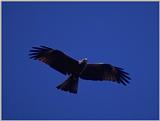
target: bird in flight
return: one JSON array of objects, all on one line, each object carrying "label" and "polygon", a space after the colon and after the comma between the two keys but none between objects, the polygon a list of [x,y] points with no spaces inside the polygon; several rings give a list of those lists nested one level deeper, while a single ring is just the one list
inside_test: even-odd
[{"label": "bird in flight", "polygon": [[55,88],[72,93],[77,93],[78,87],[79,78],[82,79],[86,80],[101,81],[109,81],[116,82],[120,84],[126,85],[130,81],[127,81],[131,79],[128,73],[126,72],[121,68],[114,66],[110,64],[96,63],[88,63],[87,58],[85,58],[81,60],[78,61],[67,55],[63,52],[59,50],[50,48],[45,46],[42,46],[38,47],[32,47],[29,54],[31,59],[38,60],[48,65],[52,68],[56,70],[65,75],[68,75],[68,78],[62,83]]}]

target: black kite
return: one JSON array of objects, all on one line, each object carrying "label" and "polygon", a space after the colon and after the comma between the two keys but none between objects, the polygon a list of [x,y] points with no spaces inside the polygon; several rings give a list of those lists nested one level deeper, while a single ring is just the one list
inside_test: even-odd
[{"label": "black kite", "polygon": [[68,79],[66,80],[61,84],[57,86],[57,89],[60,89],[64,91],[68,91],[72,93],[77,93],[78,86],[78,82],[79,78],[87,80],[101,81],[106,80],[116,82],[120,84],[126,85],[126,83],[129,83],[130,77],[127,75],[130,75],[121,68],[113,66],[110,64],[100,64],[102,63],[97,64],[93,64],[87,63],[87,59],[86,58],[79,61],[76,60],[72,58],[60,51],[56,49],[53,49],[45,46],[42,46],[38,47],[33,47],[33,49],[29,51],[32,52],[29,54],[31,59],[38,60],[47,64],[51,67],[65,75],[69,75]]}]

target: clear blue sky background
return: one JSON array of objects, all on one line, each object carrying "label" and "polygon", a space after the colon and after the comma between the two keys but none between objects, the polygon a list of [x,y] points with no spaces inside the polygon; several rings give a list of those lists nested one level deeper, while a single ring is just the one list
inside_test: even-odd
[{"label": "clear blue sky background", "polygon": [[[158,27],[158,2],[140,2],[134,3],[130,2],[126,3],[110,2],[102,3],[71,3],[73,2],[63,3],[46,2],[38,3],[32,2],[28,3],[8,2],[3,2],[2,5],[2,28],[3,62],[2,99],[3,119],[158,119],[158,85]],[[87,57],[90,63],[94,63],[102,62],[107,63],[124,68],[128,72],[129,72],[132,79],[130,84],[127,86],[120,85],[116,83],[106,81],[106,82],[80,80],[78,94],[76,95],[61,91],[56,89],[57,85],[64,81],[66,77],[43,63],[29,59],[28,54],[32,46],[38,46],[43,45],[58,49],[63,51],[76,59],[80,59]]]}]

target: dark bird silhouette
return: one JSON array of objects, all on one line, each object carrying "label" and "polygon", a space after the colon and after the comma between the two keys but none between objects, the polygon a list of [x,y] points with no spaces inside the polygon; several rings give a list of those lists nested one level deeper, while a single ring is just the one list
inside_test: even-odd
[{"label": "dark bird silhouette", "polygon": [[56,49],[53,49],[45,46],[42,46],[38,47],[31,47],[34,49],[30,50],[30,54],[29,54],[31,59],[38,60],[47,64],[51,67],[65,75],[66,75],[70,76],[61,84],[57,86],[57,89],[60,89],[64,91],[68,91],[72,93],[77,93],[78,87],[78,82],[79,78],[87,80],[101,81],[106,80],[115,82],[125,85],[130,82],[128,80],[132,79],[127,75],[130,75],[126,72],[122,70],[124,69],[117,67],[113,66],[110,64],[103,64],[99,63],[97,64],[93,64],[87,63],[87,59],[85,58],[79,61],[76,60],[70,57],[64,53]]}]

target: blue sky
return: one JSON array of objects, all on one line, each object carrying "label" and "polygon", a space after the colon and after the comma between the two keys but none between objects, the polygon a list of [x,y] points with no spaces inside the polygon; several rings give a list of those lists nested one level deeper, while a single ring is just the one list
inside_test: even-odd
[{"label": "blue sky", "polygon": [[[105,2],[86,3],[70,2],[66,3],[62,2],[43,2],[39,3],[33,2],[2,2],[2,44],[3,58],[2,97],[2,118],[5,119],[123,119],[158,119],[159,96],[158,91],[158,34],[158,2],[127,2]],[[29,59],[28,53],[32,46],[38,46],[43,45],[61,50],[74,58],[78,60],[87,57],[90,63],[96,63],[100,62],[107,63],[124,68],[128,72],[129,72],[132,79],[128,86],[119,85],[119,84],[107,81],[103,82],[99,82],[82,80],[79,83],[78,94],[76,95],[61,91],[56,89],[56,86],[65,80],[67,76],[65,76],[46,65],[40,62]]]}]

